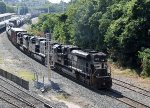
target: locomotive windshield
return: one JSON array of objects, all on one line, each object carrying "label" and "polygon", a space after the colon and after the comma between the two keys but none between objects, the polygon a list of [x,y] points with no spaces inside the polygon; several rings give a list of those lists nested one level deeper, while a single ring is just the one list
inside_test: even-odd
[{"label": "locomotive windshield", "polygon": [[105,62],[106,61],[106,57],[104,56],[99,55],[95,55],[94,58],[94,62]]},{"label": "locomotive windshield", "polygon": [[33,39],[32,42],[34,45],[36,43],[35,39]]}]

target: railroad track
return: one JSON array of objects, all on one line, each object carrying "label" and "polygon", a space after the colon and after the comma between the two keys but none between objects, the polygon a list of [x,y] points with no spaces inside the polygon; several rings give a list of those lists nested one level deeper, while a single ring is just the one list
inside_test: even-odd
[{"label": "railroad track", "polygon": [[133,91],[142,95],[150,98],[150,91],[144,89],[136,86],[132,84],[130,84],[115,78],[111,78],[113,79],[113,84],[115,84],[122,87],[127,89]]},{"label": "railroad track", "polygon": [[[0,77],[1,83],[0,82],[0,87],[3,88],[3,90],[0,90],[0,93],[3,93],[3,95],[6,93],[6,95],[10,95],[8,93],[9,91],[12,95],[13,94],[14,99],[16,97],[17,97],[27,104],[29,104],[27,105],[33,108],[52,108],[52,106],[51,106],[45,102],[30,94],[26,92],[20,88],[16,86],[15,86],[9,82]],[[2,85],[3,83],[8,84],[10,86],[11,90]],[[7,102],[6,98],[2,98],[1,96],[1,99]],[[11,102],[11,101],[10,101],[7,103],[15,104]],[[4,89],[8,92],[5,92],[4,94]],[[20,108],[18,105],[17,106]],[[17,90],[17,94],[16,92]],[[12,97],[11,95],[10,97]],[[8,99],[10,100],[12,99]]]},{"label": "railroad track", "polygon": [[28,102],[22,99],[21,99],[18,97],[14,95],[12,95],[12,94],[7,92],[3,90],[0,90],[0,95],[1,99],[6,100],[10,103],[12,103],[16,106],[18,107],[16,108],[28,108],[26,107],[31,108],[37,108],[35,106]]},{"label": "railroad track", "polygon": [[[6,99],[2,97],[0,97],[0,99],[11,105],[15,108],[22,108],[20,107],[14,103],[13,103]],[[11,106],[11,108],[12,108],[12,107]]]},{"label": "railroad track", "polygon": [[53,70],[56,72],[68,78],[68,79],[72,79],[71,80],[80,84],[89,89],[93,90],[93,91],[98,93],[102,95],[107,95],[105,96],[111,97],[111,98],[116,100],[127,105],[132,108],[150,108],[150,106],[148,106],[133,99],[129,97],[125,96],[117,91],[113,90],[114,89],[106,90],[98,90],[89,86],[88,87],[85,83],[77,81],[75,78],[71,77],[70,76],[66,74],[62,74],[59,70]]},{"label": "railroad track", "polygon": [[108,90],[98,90],[94,89],[94,92],[95,90],[98,94],[99,93],[103,95],[107,95],[105,96],[111,97],[111,98],[116,100],[127,105],[131,108],[150,108],[150,106],[148,106],[133,99],[129,97],[125,96],[119,92],[112,89]]},{"label": "railroad track", "polygon": [[[9,95],[10,97],[14,97],[16,100],[20,100],[22,102],[26,103],[29,106],[33,108],[36,108],[34,104],[31,103],[27,100],[20,96],[20,95],[18,95],[17,93],[12,92],[12,91],[5,87],[6,86],[0,85],[0,87],[1,89],[0,89],[0,92],[2,92],[4,94],[5,93],[6,95]],[[7,91],[6,93],[5,91]],[[9,92],[9,93],[8,92]]]},{"label": "railroad track", "polygon": [[108,96],[109,96],[127,105],[133,108],[150,108],[150,106],[148,106],[131,98],[123,95],[119,93],[118,92],[111,89],[112,90],[110,90],[106,92]]},{"label": "railroad track", "polygon": [[[150,108],[150,106],[144,104],[133,99],[123,95],[120,93],[112,89],[108,91],[107,94],[109,96],[116,99],[117,100],[126,104],[130,106],[130,107],[137,108]],[[112,78],[113,80],[113,84],[115,84],[122,87],[130,90],[140,94],[147,97],[150,97],[149,92],[150,94],[150,91],[144,89],[131,84],[125,82],[114,78]]]}]

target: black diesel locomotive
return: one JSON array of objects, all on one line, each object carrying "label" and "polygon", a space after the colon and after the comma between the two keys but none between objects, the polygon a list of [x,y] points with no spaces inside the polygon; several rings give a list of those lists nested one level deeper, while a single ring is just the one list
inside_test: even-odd
[{"label": "black diesel locomotive", "polygon": [[[23,50],[25,53],[29,55],[35,59],[38,59],[41,63],[45,64],[45,65],[50,65],[51,69],[56,69],[72,77],[73,77],[79,81],[83,82],[88,85],[95,88],[100,89],[104,88],[108,89],[112,87],[112,82],[111,73],[107,64],[107,59],[106,55],[102,52],[100,52],[89,50],[84,51],[80,48],[76,46],[59,44],[52,41],[46,41],[46,38],[42,38],[37,36],[34,36],[29,34],[24,30],[15,28],[11,28],[7,33],[9,38],[11,42],[19,48]],[[48,58],[50,62],[46,64]],[[48,50],[49,52],[49,57],[47,54]],[[48,44],[46,43],[49,43],[49,47],[47,46]]]},{"label": "black diesel locomotive", "polygon": [[78,80],[83,82],[90,86],[100,89],[103,88],[111,88],[112,84],[111,73],[108,68],[106,54],[102,53],[103,52],[89,51],[84,51],[79,48],[75,46],[69,45],[51,44],[50,54],[51,62],[51,68],[55,68],[61,70],[62,72],[67,74],[77,79]]}]

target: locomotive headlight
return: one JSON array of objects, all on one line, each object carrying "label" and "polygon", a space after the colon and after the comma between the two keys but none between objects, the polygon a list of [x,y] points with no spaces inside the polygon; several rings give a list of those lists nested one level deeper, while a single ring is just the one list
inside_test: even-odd
[{"label": "locomotive headlight", "polygon": [[104,81],[103,83],[104,87],[106,84]]}]

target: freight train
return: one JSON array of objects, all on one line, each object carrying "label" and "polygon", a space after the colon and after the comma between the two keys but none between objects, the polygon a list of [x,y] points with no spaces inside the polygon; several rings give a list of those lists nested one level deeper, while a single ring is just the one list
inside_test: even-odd
[{"label": "freight train", "polygon": [[20,27],[25,23],[29,21],[30,21],[31,17],[31,15],[30,14],[24,15],[22,15],[18,16],[20,15],[16,15],[13,13],[7,13],[3,14],[0,14],[0,32],[5,31],[8,25],[9,28],[10,26],[13,27]]},{"label": "freight train", "polygon": [[10,20],[13,14],[11,13],[6,13],[4,14],[0,14],[0,32],[4,31],[5,29],[6,31],[6,26],[9,20],[9,18]]},{"label": "freight train", "polygon": [[[18,48],[31,57],[37,60],[41,63],[48,66],[52,69],[58,70],[58,71],[68,75],[76,79],[77,80],[82,82],[91,87],[93,87],[99,89],[110,89],[112,85],[112,83],[111,72],[107,63],[107,57],[105,53],[91,50],[83,50],[80,48],[76,46],[70,45],[66,45],[60,44],[51,40],[49,41],[45,38],[37,36],[27,33],[27,31],[19,28],[16,28],[8,27],[11,28],[6,31],[8,35],[9,40]],[[47,63],[47,60],[51,62]],[[48,52],[49,50],[49,54],[48,56]]]}]

